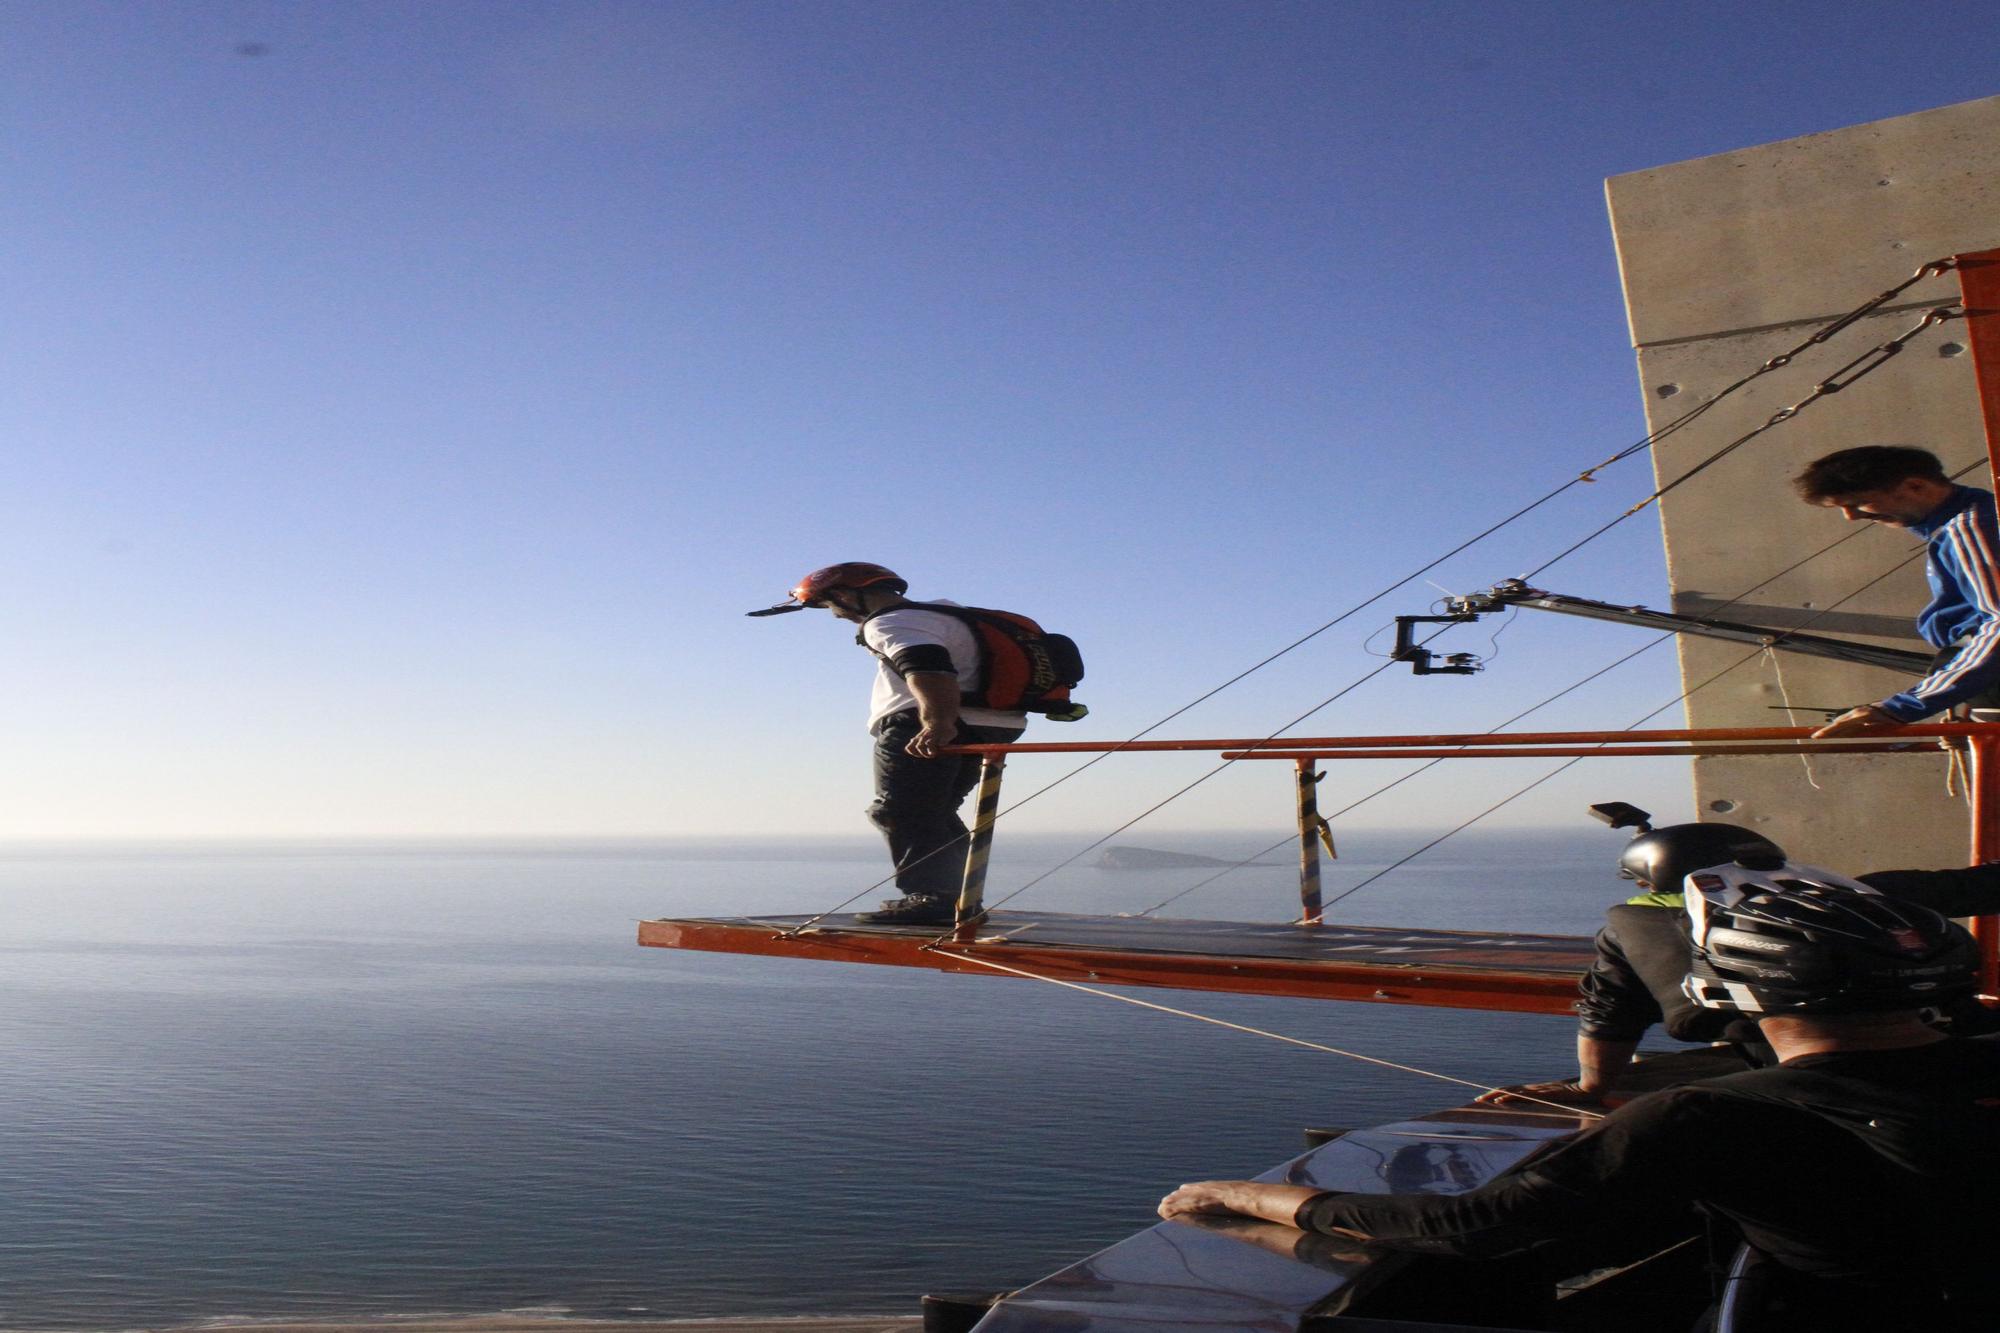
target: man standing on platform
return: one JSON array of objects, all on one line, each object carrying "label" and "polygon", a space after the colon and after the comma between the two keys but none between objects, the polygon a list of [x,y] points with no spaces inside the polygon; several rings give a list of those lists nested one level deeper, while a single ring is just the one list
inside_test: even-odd
[{"label": "man standing on platform", "polygon": [[1835,452],[1811,462],[1793,481],[1807,503],[1839,509],[1849,521],[1865,520],[1907,529],[1927,542],[1926,572],[1933,600],[1918,617],[1917,632],[1938,651],[1931,672],[1899,694],[1847,711],[1813,733],[1816,738],[1837,737],[1915,721],[1958,705],[1993,706],[2000,691],[2000,535],[1992,492],[1951,483],[1936,456],[1922,449],[1899,446],[1865,446]]},{"label": "man standing on platform", "polygon": [[908,583],[883,565],[848,561],[813,571],[793,588],[790,601],[749,615],[761,616],[818,607],[860,627],[855,639],[878,659],[868,723],[873,740],[874,800],[868,816],[886,837],[902,896],[854,919],[869,924],[952,925],[964,866],[968,830],[956,812],[979,779],[978,759],[941,752],[945,746],[1013,742],[1026,726],[1026,712],[989,709],[965,701],[981,688],[984,662],[975,632],[961,619],[906,598]]}]

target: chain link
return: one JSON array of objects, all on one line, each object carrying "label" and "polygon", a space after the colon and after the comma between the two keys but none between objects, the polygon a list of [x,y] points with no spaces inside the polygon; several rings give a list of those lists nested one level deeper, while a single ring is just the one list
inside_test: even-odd
[{"label": "chain link", "polygon": [[1956,270],[1958,262],[1954,256],[1926,262],[1914,271],[1905,281],[1879,294],[1816,330],[1799,344],[1770,358],[1752,371],[1653,433],[1579,474],[1578,481],[1594,482],[1599,471],[1645,449],[1684,428],[1716,405],[1762,376],[1787,367],[1800,355],[1817,346],[1825,344],[1842,331],[1888,304],[1920,281]]},{"label": "chain link", "polygon": [[1812,404],[1850,386],[1892,359],[1914,338],[1930,329],[1964,316],[1963,306],[1954,303],[1931,308],[1920,321],[1902,334],[1860,355],[1836,370],[1799,401],[1774,413],[1767,421],[1714,452],[1690,469],[1632,507],[1621,518],[1635,514],[1763,433],[1792,419]]},{"label": "chain link", "polygon": [[[1765,422],[1718,449],[1679,476],[1562,551],[1518,577],[1530,581],[1599,538],[1760,435],[1792,419],[1810,405],[1855,383],[1894,357],[1919,334],[1966,314],[1961,304],[1953,303],[1932,308],[1911,328],[1840,367],[1802,399],[1773,413]],[[1702,405],[1696,412],[1705,410],[1764,371],[1760,369]],[[1647,443],[1655,442],[1693,419],[1691,414],[1649,438]],[[1904,288],[1888,291],[1858,310],[1872,310]],[[1940,265],[1949,266],[1955,261],[1941,260],[1919,270],[1914,281]],[[1852,323],[1860,314],[1852,312],[1836,323],[1842,328]]]}]

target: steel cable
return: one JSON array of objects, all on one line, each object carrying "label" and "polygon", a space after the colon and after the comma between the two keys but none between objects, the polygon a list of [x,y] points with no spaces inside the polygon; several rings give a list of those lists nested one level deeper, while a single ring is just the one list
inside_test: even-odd
[{"label": "steel cable", "polygon": [[[1486,729],[1485,735],[1496,734],[1678,636],[1668,632],[1572,682],[1526,709]],[[1848,542],[1865,535],[1872,529],[1859,526],[1775,572],[1720,604],[1704,619],[1713,620],[1763,589]],[[1216,873],[1135,915],[1143,918],[1238,870],[1246,868],[1266,856],[1293,843],[1294,835],[1288,834],[1285,838]],[[1347,814],[1406,782],[1448,761],[1444,758],[1434,758],[1323,817],[1330,821]],[[1815,620],[1918,558],[1914,555],[1897,563],[1800,625],[1773,634],[1773,647]],[[1949,474],[1954,481],[1982,465],[1976,460]],[[1648,719],[1688,696],[1683,696],[1648,714]],[[1640,723],[1634,723],[1624,729],[1631,730]],[[1694,688],[1704,688],[1712,679]],[[1733,671],[1741,662],[1728,668]],[[1453,627],[1447,626],[1440,634]]]},{"label": "steel cable", "polygon": [[[1461,542],[1410,573],[1375,592],[1315,628],[1177,708],[1117,744],[1097,754],[995,813],[997,822],[1152,733],[1424,575],[1581,484],[1592,483],[1598,471],[1641,452],[1692,423],[1711,408],[1764,375],[1789,365],[1803,351],[1823,343],[1885,304],[1917,282],[1956,267],[1954,259],[1945,258],[1923,265],[1901,284],[1882,293],[1820,327],[1796,347],[1769,360],[1687,412]],[[803,921],[784,934],[793,937],[862,898],[891,884],[905,866]],[[1665,492],[1668,486],[1524,576],[1530,578],[1597,539]],[[1199,785],[1212,773],[1164,799],[1077,854],[1082,855]],[[1364,675],[1300,717],[1309,717],[1380,672],[1381,667]],[[1780,422],[1775,418],[1724,449],[1724,454]],[[914,863],[966,844],[963,836]],[[1010,899],[1055,872],[1051,870],[1006,896]],[[1936,309],[1917,328],[1904,335],[1903,342],[1931,323]],[[1822,384],[1804,403],[1831,391]],[[1872,364],[1852,378],[1858,378],[1876,367]],[[1296,721],[1272,735],[1273,740]],[[1865,356],[1841,369],[1851,369]],[[1794,407],[1783,419],[1797,414]]]},{"label": "steel cable", "polygon": [[1780,409],[1763,423],[1699,460],[1694,466],[1569,547],[1520,577],[1529,582],[1541,573],[1579,551],[1763,433],[1797,417],[1807,407],[1856,382],[1889,361],[1917,334],[1964,314],[1957,306],[1940,306],[1929,311],[1919,323],[1899,336],[1839,368],[1832,376],[1816,385],[1811,393],[1793,405]]},{"label": "steel cable", "polygon": [[[1326,901],[1323,907],[1330,907],[1414,859],[1591,756],[1578,756],[1568,760],[1450,830]],[[1620,729],[1632,731],[1744,665],[1763,656],[1768,649],[1761,646]],[[1924,556],[1925,552],[1920,550],[1893,565],[1837,601],[1822,609],[1793,630],[1801,630],[1868,589]],[[1649,644],[1649,648],[1676,636],[1669,633]],[[1610,743],[1600,743],[1601,749]]]},{"label": "steel cable", "polygon": [[933,945],[932,950],[989,969],[1174,1016],[1186,1018],[1230,1030],[1394,1070],[1405,1072],[1486,1092],[1507,1092],[1511,1097],[1589,1119],[1602,1119],[1603,1115],[1575,1105],[1560,1103],[1526,1094],[1279,1033],[1050,976],[983,958],[963,946],[948,949]]}]

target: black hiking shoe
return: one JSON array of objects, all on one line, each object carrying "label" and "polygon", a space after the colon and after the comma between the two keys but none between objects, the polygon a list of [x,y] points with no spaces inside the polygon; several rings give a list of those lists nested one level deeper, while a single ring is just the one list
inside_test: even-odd
[{"label": "black hiking shoe", "polygon": [[879,910],[856,914],[854,920],[860,924],[948,926],[954,924],[956,912],[955,902],[942,897],[923,895],[911,895],[884,902]]}]

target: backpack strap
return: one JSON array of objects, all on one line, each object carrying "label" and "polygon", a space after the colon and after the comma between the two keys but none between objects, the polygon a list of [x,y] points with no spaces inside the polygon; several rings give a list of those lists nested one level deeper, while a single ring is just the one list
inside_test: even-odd
[{"label": "backpack strap", "polygon": [[948,615],[966,625],[978,656],[975,666],[975,679],[980,683],[977,690],[961,687],[961,694],[965,702],[978,705],[987,672],[987,651],[975,619],[968,615],[952,615],[960,608],[907,600],[900,604],[870,613],[864,618],[856,632],[856,641],[900,677],[915,671],[956,672],[959,666],[942,645],[935,646],[936,659],[922,647],[907,649],[893,657],[876,650],[867,640],[864,629],[875,617],[897,611],[916,609]]}]

